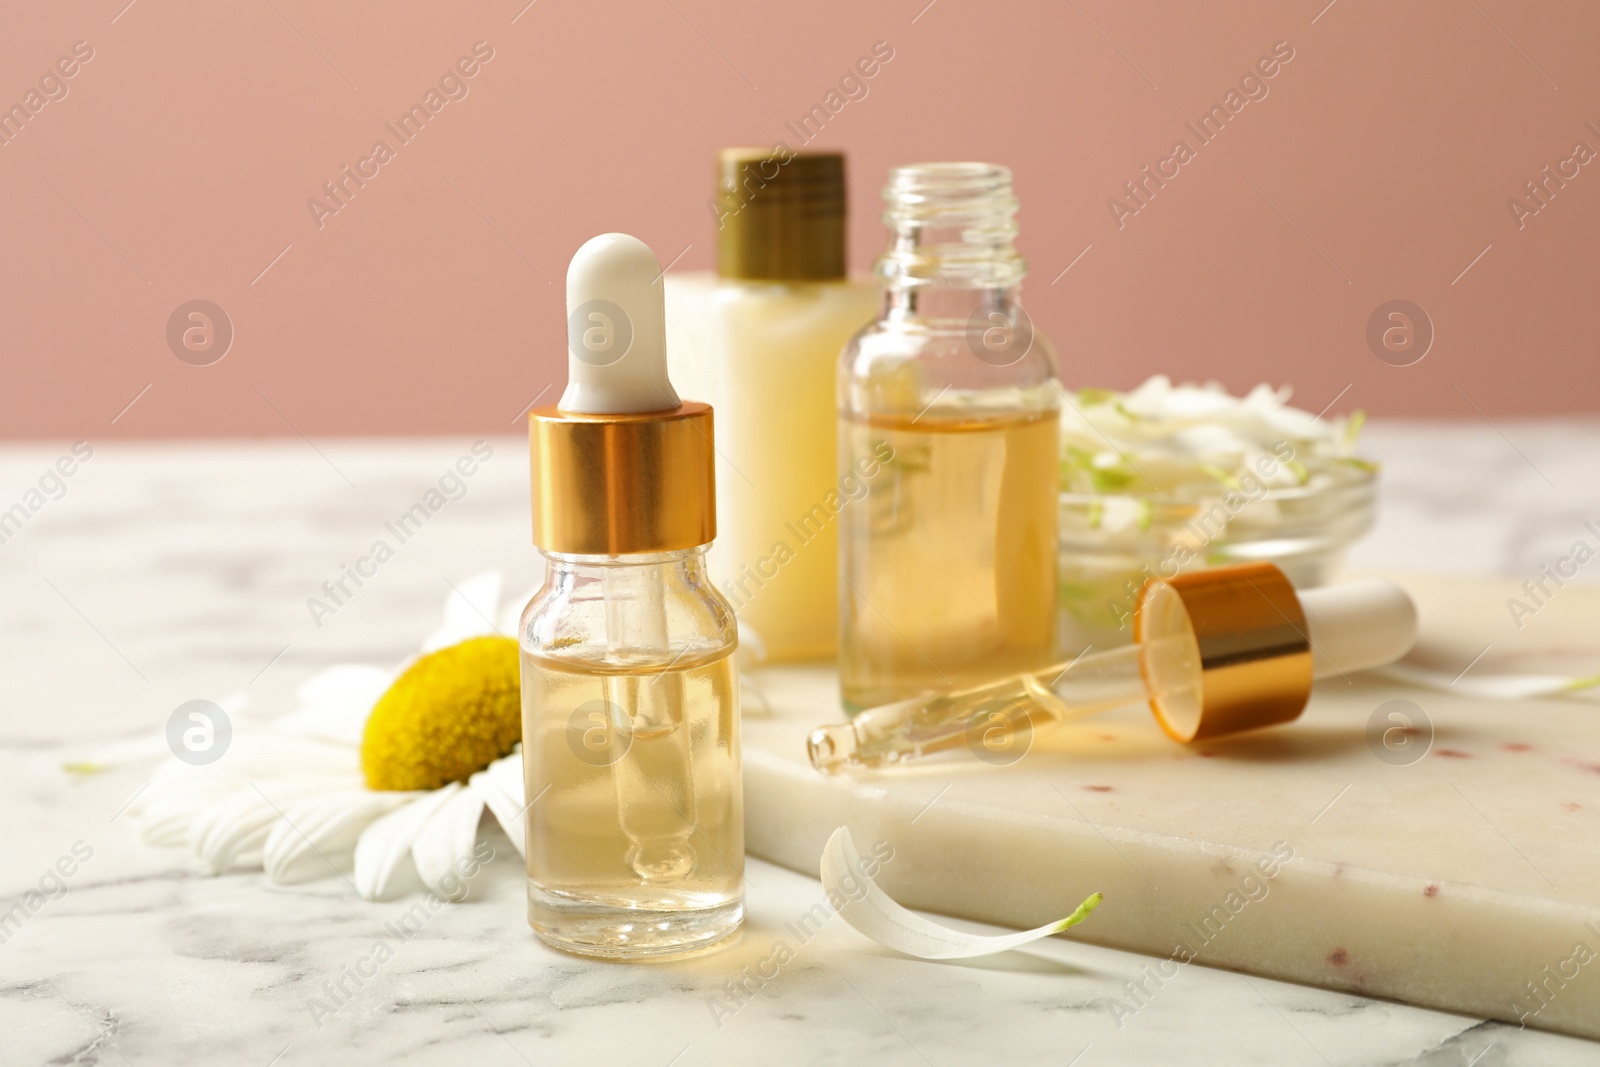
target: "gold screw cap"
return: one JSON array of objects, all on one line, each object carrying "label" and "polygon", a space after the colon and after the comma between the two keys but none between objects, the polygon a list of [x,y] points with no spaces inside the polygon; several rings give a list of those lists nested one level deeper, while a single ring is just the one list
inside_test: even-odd
[{"label": "gold screw cap", "polygon": [[718,227],[718,272],[723,278],[782,281],[828,281],[846,277],[846,191],[844,154],[836,152],[793,152],[781,147],[777,151],[764,149],[724,149],[719,155],[715,211]]}]

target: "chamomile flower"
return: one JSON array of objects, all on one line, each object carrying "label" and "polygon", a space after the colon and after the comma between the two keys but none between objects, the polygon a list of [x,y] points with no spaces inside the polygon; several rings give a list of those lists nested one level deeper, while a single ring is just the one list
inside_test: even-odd
[{"label": "chamomile flower", "polygon": [[[442,624],[423,643],[419,654],[397,670],[362,664],[336,665],[311,676],[297,691],[298,708],[262,727],[237,728],[223,757],[201,767],[173,756],[163,761],[127,809],[143,843],[189,849],[215,873],[260,869],[275,884],[295,884],[344,874],[367,900],[390,899],[422,885],[448,900],[463,890],[459,872],[473,867],[485,817],[496,821],[519,853],[526,856],[518,648],[513,638],[526,596],[500,609],[500,575],[490,572],[453,586]],[[67,769],[82,773],[150,757],[165,748],[166,738],[152,737],[123,743]],[[759,660],[760,637],[741,628],[741,665],[747,668]],[[764,707],[765,701],[744,676],[747,704]],[[220,702],[230,717],[244,708],[242,695]]]},{"label": "chamomile flower", "polygon": [[170,757],[128,808],[143,842],[187,848],[215,873],[261,868],[272,883],[291,884],[346,874],[365,899],[388,899],[422,885],[447,898],[462,891],[458,872],[471,865],[485,814],[497,822],[518,851],[525,853],[524,792],[520,754],[520,696],[517,645],[494,628],[501,586],[499,574],[487,574],[459,584],[446,603],[444,623],[424,642],[421,654],[396,672],[372,665],[339,665],[316,674],[298,690],[299,708],[261,728],[238,728],[223,758],[203,767]]}]

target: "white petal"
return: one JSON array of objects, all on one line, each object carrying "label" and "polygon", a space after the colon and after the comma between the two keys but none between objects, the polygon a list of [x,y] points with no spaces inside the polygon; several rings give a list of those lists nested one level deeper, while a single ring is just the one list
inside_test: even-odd
[{"label": "white petal", "polygon": [[1102,497],[1101,529],[1103,533],[1110,534],[1135,528],[1148,518],[1149,503],[1142,498],[1124,495],[1113,494]]},{"label": "white petal", "polygon": [[301,704],[297,710],[276,720],[273,729],[291,734],[316,737],[350,745],[359,745],[371,709],[393,681],[394,673],[372,665],[346,664],[328,668],[305,682],[296,693]]},{"label": "white petal", "polygon": [[435,651],[471,638],[496,633],[494,621],[500,597],[501,576],[499,572],[487,572],[454,584],[446,600],[443,624],[423,642],[422,649],[424,653]]},{"label": "white petal", "polygon": [[376,701],[391,680],[391,672],[371,664],[339,664],[327,668],[310,677],[298,689],[296,695],[301,706],[316,708],[327,708],[350,704]]},{"label": "white petal", "polygon": [[485,805],[482,795],[472,789],[463,789],[456,792],[419,830],[412,847],[412,856],[421,879],[433,892],[446,899],[461,899],[465,894],[464,869],[471,858],[478,839],[478,831]]},{"label": "white petal", "polygon": [[462,788],[460,784],[452,782],[438,790],[421,794],[401,794],[414,798],[410,803],[376,820],[361,835],[355,850],[355,883],[360,896],[369,900],[384,900],[398,894],[404,884],[396,879],[403,874],[418,832],[431,816]]},{"label": "white petal", "polygon": [[207,795],[198,790],[168,790],[154,797],[140,796],[130,810],[137,806],[139,811],[133,813],[141,842],[155,846],[182,847],[196,839],[193,833],[194,822],[224,798],[230,790],[217,789]]},{"label": "white petal", "polygon": [[353,850],[362,832],[375,820],[408,800],[411,794],[368,790],[342,790],[305,799],[284,808],[284,818],[274,826],[263,845],[263,868],[269,880],[277,884],[290,884],[314,880],[341,873],[335,863]]},{"label": "white petal", "polygon": [[274,823],[281,819],[278,810],[260,794],[248,788],[234,792],[221,802],[200,814],[190,826],[190,841],[197,856],[214,871],[220,873],[259,866],[260,850]]},{"label": "white petal", "polygon": [[1540,697],[1569,695],[1587,697],[1594,695],[1592,690],[1600,681],[1594,677],[1575,677],[1552,675],[1487,674],[1462,676],[1399,662],[1378,669],[1375,673],[1409,685],[1493,700],[1522,700]]},{"label": "white petal", "polygon": [[468,782],[468,787],[479,795],[520,854],[526,856],[525,792],[520,749],[510,755],[492,763],[485,770],[475,773]]},{"label": "white petal", "polygon": [[156,847],[180,847],[190,839],[190,831],[194,813],[184,810],[176,812],[165,812],[140,821],[139,826],[139,839],[141,843]]},{"label": "white petal", "polygon": [[821,858],[821,880],[830,900],[844,900],[840,913],[848,924],[874,941],[911,956],[927,959],[969,958],[1008,950],[1059,932],[1082,921],[1102,899],[1097,892],[1072,914],[1063,920],[1020,933],[995,936],[974,935],[943,926],[912,913],[892,900],[867,872],[854,847],[848,829],[840,826],[828,840]]}]

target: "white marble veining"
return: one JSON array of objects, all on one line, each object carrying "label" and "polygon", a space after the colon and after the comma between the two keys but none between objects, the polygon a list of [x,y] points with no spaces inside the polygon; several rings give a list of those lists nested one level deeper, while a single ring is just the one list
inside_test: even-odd
[{"label": "white marble veining", "polygon": [[[138,446],[107,442],[0,547],[0,813],[0,909],[41,884],[56,894],[0,945],[0,1063],[625,1063],[631,1066],[743,1063],[952,1063],[1549,1064],[1600,1063],[1600,1045],[1469,1018],[1191,966],[1119,1022],[1110,1007],[1151,960],[1058,938],[1001,957],[964,964],[915,962],[876,948],[834,920],[802,945],[786,927],[822,896],[816,881],[756,860],[749,865],[750,928],[733,948],[694,960],[652,965],[601,964],[563,956],[539,945],[525,928],[517,864],[494,863],[476,883],[472,902],[439,910],[405,941],[389,929],[419,898],[370,905],[336,877],[304,887],[271,888],[257,874],[204,877],[174,852],[139,847],[117,814],[145,778],[141,767],[70,781],[58,766],[108,739],[158,730],[179,702],[248,690],[254,714],[277,714],[296,685],[318,667],[340,661],[398,662],[434,622],[449,580],[498,567],[513,590],[534,584],[538,562],[527,542],[525,445],[496,438],[493,458],[320,629],[305,602],[371,545],[471,445],[471,440]],[[1502,422],[1373,426],[1365,450],[1385,463],[1380,527],[1352,556],[1354,565],[1531,573],[1567,549],[1583,520],[1600,517],[1600,425]],[[65,446],[0,449],[0,511],[21,500]],[[783,938],[797,952],[775,977],[733,997],[729,990]],[[366,978],[355,970],[382,940],[393,955]],[[65,856],[65,889],[44,876]]]}]

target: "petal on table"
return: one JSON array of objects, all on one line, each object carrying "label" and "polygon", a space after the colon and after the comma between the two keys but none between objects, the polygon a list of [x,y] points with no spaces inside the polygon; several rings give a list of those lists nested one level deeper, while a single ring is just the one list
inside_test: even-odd
[{"label": "petal on table", "polygon": [[1061,920],[1025,932],[995,936],[976,935],[950,928],[917,915],[892,900],[877,884],[854,847],[848,829],[840,826],[831,836],[821,857],[821,879],[830,901],[843,901],[839,912],[850,926],[877,942],[908,955],[926,959],[969,958],[1009,950],[1064,930],[1086,919],[1102,899],[1098,892],[1085,900],[1073,914]]},{"label": "petal on table", "polygon": [[1600,693],[1595,687],[1600,684],[1600,677],[1587,677],[1533,674],[1485,674],[1465,675],[1416,666],[1402,661],[1378,668],[1374,673],[1409,685],[1492,700],[1514,701],[1550,696],[1573,696],[1591,700]]},{"label": "petal on table", "polygon": [[418,832],[412,847],[412,855],[418,873],[429,889],[445,899],[460,900],[466,896],[466,879],[481,861],[473,856],[485,803],[480,793],[470,789],[462,789],[453,794],[427,821]]},{"label": "petal on table", "polygon": [[410,860],[413,845],[422,826],[463,787],[453,781],[439,789],[422,795],[408,804],[377,819],[361,835],[355,849],[355,884],[362,898],[372,900],[384,900],[398,894],[405,884],[399,880]]},{"label": "petal on table", "polygon": [[153,760],[170,753],[168,742],[164,733],[152,733],[144,736],[127,739],[113,743],[97,750],[80,759],[66,763],[63,769],[80,774],[90,774],[133,763]]}]

